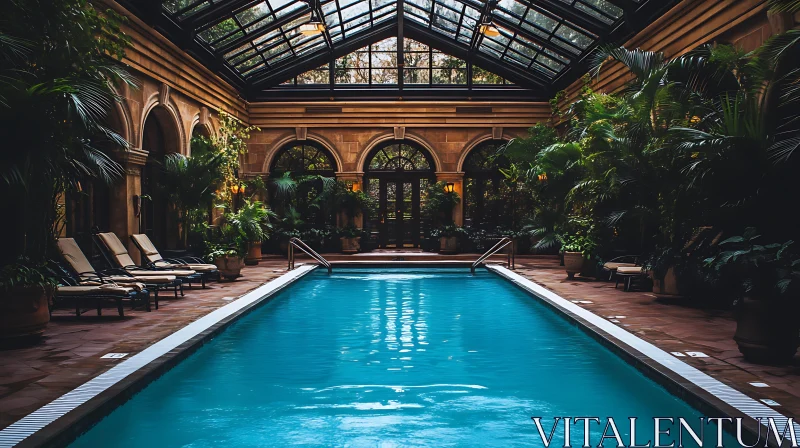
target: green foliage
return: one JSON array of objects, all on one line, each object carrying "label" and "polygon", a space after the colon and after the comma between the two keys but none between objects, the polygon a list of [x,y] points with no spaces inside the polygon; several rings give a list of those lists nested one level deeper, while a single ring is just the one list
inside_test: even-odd
[{"label": "green foliage", "polygon": [[266,241],[269,237],[269,233],[272,229],[271,219],[276,219],[277,215],[264,204],[259,201],[244,200],[244,204],[234,213],[226,214],[225,219],[239,234],[245,243],[254,243]]},{"label": "green foliage", "polygon": [[800,0],[768,0],[767,4],[768,3],[771,13],[780,13],[784,12],[793,13],[800,11]]},{"label": "green foliage", "polygon": [[178,211],[178,220],[182,225],[182,235],[181,240],[186,244],[188,237],[189,230],[207,220],[208,211],[211,207],[216,196],[215,192],[222,180],[221,168],[223,155],[219,152],[204,152],[189,157],[176,153],[166,155],[162,165],[164,175],[159,177],[160,187]]},{"label": "green foliage", "polygon": [[539,123],[529,129],[527,137],[512,139],[501,151],[511,162],[519,165],[524,166],[535,162],[537,156],[541,151],[557,142],[558,138],[556,131],[552,127]]},{"label": "green foliage", "polygon": [[240,161],[247,152],[247,141],[250,137],[250,133],[261,129],[255,126],[245,126],[238,119],[224,111],[220,109],[219,113],[220,125],[218,133],[210,139],[211,145],[220,158],[219,172],[222,179],[217,199],[222,203],[231,206],[233,199],[230,187],[242,183],[239,179]]},{"label": "green foliage", "polygon": [[457,237],[468,237],[469,235],[467,231],[462,227],[458,226],[454,224],[448,224],[432,231],[431,232],[431,237],[435,238],[439,238],[444,237],[444,238]]},{"label": "green foliage", "polygon": [[55,280],[50,275],[45,264],[31,262],[31,260],[24,258],[20,258],[16,263],[4,265],[0,270],[0,290],[4,291],[8,291],[16,287],[39,286],[45,288],[53,288],[56,284]]},{"label": "green foliage", "polygon": [[426,190],[427,200],[421,211],[422,216],[433,221],[447,225],[452,224],[453,218],[452,214],[454,209],[460,202],[460,196],[456,191],[450,192],[446,192],[446,182],[439,182],[430,184]]},{"label": "green foliage", "polygon": [[[122,167],[108,155],[111,150],[126,150],[130,144],[105,124],[119,98],[115,93],[114,85],[135,83],[118,62],[131,41],[120,29],[122,18],[111,10],[100,12],[87,0],[31,0],[0,2],[0,96],[0,138],[5,149],[0,156],[0,194],[3,210],[15,210],[16,218],[6,223],[5,235],[9,243],[0,256],[0,265],[14,264],[21,255],[37,266],[46,260],[62,218],[58,199],[64,191],[78,190],[79,182],[96,180],[109,183],[122,175]],[[10,270],[18,272],[20,281],[39,282],[18,265]]]},{"label": "green foliage", "polygon": [[278,217],[267,206],[258,201],[245,200],[243,205],[235,212],[225,214],[224,221],[220,227],[210,231],[206,242],[208,259],[213,259],[222,256],[233,256],[244,257],[247,252],[249,243],[258,243],[268,240],[272,226],[270,220]]},{"label": "green foliage", "polygon": [[567,221],[565,227],[565,231],[560,237],[561,243],[561,250],[565,252],[581,252],[586,259],[591,258],[597,254],[598,246],[596,224],[590,219],[578,216],[572,216]]},{"label": "green foliage", "polygon": [[352,226],[348,226],[341,228],[337,228],[336,232],[340,237],[347,238],[354,238],[361,237],[363,230],[351,225]]},{"label": "green foliage", "polygon": [[742,296],[748,296],[757,299],[797,298],[800,281],[800,255],[792,252],[794,242],[790,240],[783,243],[760,244],[761,236],[754,228],[748,228],[742,235],[729,238],[719,244],[722,252],[705,260],[706,264],[720,274],[728,281],[736,285]]}]

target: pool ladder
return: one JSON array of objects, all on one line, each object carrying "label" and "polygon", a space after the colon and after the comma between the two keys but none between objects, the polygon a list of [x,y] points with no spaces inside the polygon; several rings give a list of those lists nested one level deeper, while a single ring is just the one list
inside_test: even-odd
[{"label": "pool ladder", "polygon": [[505,237],[497,241],[499,242],[486,252],[473,263],[471,267],[471,273],[474,274],[477,267],[490,257],[510,245],[510,249],[508,252],[508,257],[507,264],[509,269],[514,269],[515,267],[514,241],[511,238]]},{"label": "pool ladder", "polygon": [[294,247],[299,249],[314,259],[322,265],[327,268],[329,274],[332,272],[332,265],[323,257],[315,251],[299,238],[293,237],[289,240],[288,253],[288,270],[294,269],[295,265]]}]

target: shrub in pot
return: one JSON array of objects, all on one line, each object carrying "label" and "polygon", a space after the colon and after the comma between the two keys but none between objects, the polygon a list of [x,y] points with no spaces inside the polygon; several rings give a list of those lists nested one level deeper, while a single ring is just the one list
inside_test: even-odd
[{"label": "shrub in pot", "polygon": [[562,241],[562,250],[565,269],[570,279],[574,278],[575,274],[583,272],[585,264],[590,259],[597,248],[597,244],[591,236],[578,234],[566,234],[561,237]]},{"label": "shrub in pot", "polygon": [[457,226],[453,224],[449,224],[431,232],[431,236],[435,238],[439,238],[440,245],[439,249],[442,254],[454,254],[458,252],[458,238],[467,235],[466,230],[462,227]]},{"label": "shrub in pot", "polygon": [[458,193],[454,191],[449,191],[448,186],[446,182],[439,182],[429,186],[427,190],[427,200],[421,212],[423,216],[440,225],[440,228],[431,232],[431,238],[439,238],[440,244],[440,252],[450,254],[458,252],[458,245],[457,236],[464,234],[463,228],[456,226],[453,221],[453,212],[455,208],[460,202],[460,197]]},{"label": "shrub in pot", "polygon": [[50,319],[49,306],[56,284],[43,267],[36,267],[25,261],[19,263],[5,266],[0,273],[0,343],[26,339],[36,339],[42,335]]},{"label": "shrub in pot", "polygon": [[707,259],[705,264],[718,274],[720,283],[731,287],[736,295],[734,304],[737,326],[734,338],[742,354],[750,361],[761,363],[786,363],[792,359],[800,345],[800,323],[797,318],[800,289],[800,256],[793,252],[793,242],[766,244],[759,244],[760,235],[752,228],[748,228],[743,235],[730,238],[720,243],[721,253]]},{"label": "shrub in pot", "polygon": [[271,218],[277,218],[276,214],[260,201],[255,201],[245,200],[243,205],[234,213],[226,215],[226,220],[237,232],[246,245],[246,249],[244,261],[246,265],[257,265],[261,258],[261,244],[269,238],[269,232],[272,228],[270,221]]},{"label": "shrub in pot", "polygon": [[354,226],[348,226],[337,230],[341,243],[341,249],[342,253],[349,254],[357,253],[360,249],[360,242],[362,231]]}]

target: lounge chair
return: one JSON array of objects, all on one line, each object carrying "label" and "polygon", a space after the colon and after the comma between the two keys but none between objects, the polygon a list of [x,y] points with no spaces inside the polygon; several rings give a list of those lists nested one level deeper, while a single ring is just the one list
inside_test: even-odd
[{"label": "lounge chair", "polygon": [[149,268],[136,265],[125,247],[117,236],[111,232],[105,233],[98,233],[94,235],[94,240],[106,258],[109,264],[123,269],[132,275],[138,277],[171,275],[176,277],[181,280],[180,291],[181,296],[184,296],[183,286],[184,282],[190,284],[197,281],[202,281],[201,276],[196,271],[187,269],[171,269]]},{"label": "lounge chair", "polygon": [[608,279],[609,281],[613,280],[617,272],[620,267],[634,267],[638,266],[639,256],[633,255],[626,255],[624,256],[617,257],[603,264],[602,269],[603,271],[608,272]]},{"label": "lounge chair", "polygon": [[617,269],[616,274],[617,281],[614,288],[618,287],[621,279],[624,285],[624,291],[628,292],[631,290],[633,282],[637,280],[643,279],[648,277],[648,272],[643,266],[622,266]]},{"label": "lounge chair", "polygon": [[147,261],[148,266],[152,268],[171,269],[188,269],[193,270],[201,274],[202,283],[203,289],[207,279],[218,277],[219,273],[217,266],[213,264],[206,263],[201,259],[194,257],[187,257],[166,259],[162,257],[150,239],[146,234],[135,234],[130,237]]},{"label": "lounge chair", "polygon": [[123,303],[128,300],[134,309],[140,301],[146,310],[150,312],[150,304],[149,293],[144,284],[134,283],[123,286],[98,277],[87,281],[74,277],[61,267],[57,265],[51,265],[51,272],[60,280],[53,297],[53,301],[50,312],[56,307],[65,302],[71,302],[75,307],[75,314],[79,317],[83,313],[82,308],[86,308],[87,301],[93,305],[89,308],[96,308],[98,316],[102,315],[102,308],[104,303],[111,302],[116,306],[120,317],[124,317]]},{"label": "lounge chair", "polygon": [[110,281],[124,286],[128,284],[139,283],[146,285],[147,289],[153,291],[155,308],[159,308],[158,298],[160,289],[174,289],[176,296],[182,282],[172,275],[159,275],[135,276],[120,268],[101,271],[95,270],[88,259],[73,238],[58,238],[57,245],[59,250],[80,283],[84,285],[90,285],[96,282],[97,278]]}]

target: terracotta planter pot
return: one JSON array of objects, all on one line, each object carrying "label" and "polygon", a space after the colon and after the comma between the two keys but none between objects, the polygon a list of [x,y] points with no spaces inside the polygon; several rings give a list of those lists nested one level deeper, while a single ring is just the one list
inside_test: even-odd
[{"label": "terracotta planter pot", "polygon": [[8,341],[26,338],[35,339],[41,336],[50,320],[49,303],[53,293],[52,289],[38,286],[31,286],[27,287],[17,287],[10,290],[0,292],[0,341]]},{"label": "terracotta planter pot", "polygon": [[565,269],[570,279],[574,278],[574,275],[582,271],[585,260],[582,253],[578,252],[564,252],[563,257]]},{"label": "terracotta planter pot", "polygon": [[796,319],[796,311],[791,310],[784,304],[763,300],[745,298],[738,301],[735,311],[737,319],[737,327],[734,338],[740,351],[747,360],[758,363],[773,364],[784,364],[791,361],[800,345],[800,325]]},{"label": "terracotta planter pot", "polygon": [[241,270],[244,266],[244,261],[242,258],[235,256],[226,256],[222,257],[218,257],[215,261],[215,264],[220,272],[220,276],[226,279],[233,280],[241,276]]},{"label": "terracotta planter pot", "polygon": [[340,237],[341,245],[341,249],[342,253],[348,254],[352,254],[357,253],[360,249],[360,237],[354,237],[350,238],[344,237]]},{"label": "terracotta planter pot", "polygon": [[440,253],[447,254],[454,254],[458,252],[457,237],[440,237]]},{"label": "terracotta planter pot", "polygon": [[662,279],[657,278],[651,270],[650,275],[653,282],[653,292],[656,294],[666,296],[679,296],[680,292],[678,288],[677,276],[674,267],[670,267]]},{"label": "terracotta planter pot", "polygon": [[262,242],[254,242],[249,244],[247,254],[244,261],[245,265],[258,265],[262,257]]}]

